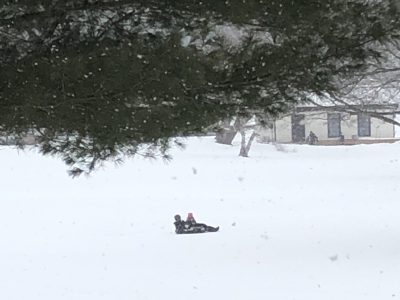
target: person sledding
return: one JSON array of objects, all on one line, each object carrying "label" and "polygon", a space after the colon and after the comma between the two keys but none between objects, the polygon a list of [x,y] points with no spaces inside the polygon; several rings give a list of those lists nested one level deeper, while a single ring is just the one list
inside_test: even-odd
[{"label": "person sledding", "polygon": [[189,213],[187,218],[186,221],[182,220],[180,215],[175,215],[175,220],[174,224],[176,229],[175,230],[176,233],[179,234],[202,233],[209,232],[215,232],[219,230],[219,227],[214,227],[201,223],[197,223],[194,218],[192,213]]}]

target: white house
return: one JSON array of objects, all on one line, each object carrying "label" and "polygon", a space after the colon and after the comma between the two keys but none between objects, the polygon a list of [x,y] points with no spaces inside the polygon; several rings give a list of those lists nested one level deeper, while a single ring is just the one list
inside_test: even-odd
[{"label": "white house", "polygon": [[[260,142],[299,143],[305,143],[311,131],[318,137],[318,144],[351,144],[364,143],[387,142],[395,141],[395,126],[392,124],[362,113],[352,112],[345,112],[343,107],[337,106],[326,107],[310,106],[299,106],[294,109],[292,113],[280,117],[270,122],[268,127],[259,127],[257,130]],[[385,113],[385,117],[392,119],[396,118],[394,113],[397,108],[397,104],[381,105],[369,105],[369,111]]]}]

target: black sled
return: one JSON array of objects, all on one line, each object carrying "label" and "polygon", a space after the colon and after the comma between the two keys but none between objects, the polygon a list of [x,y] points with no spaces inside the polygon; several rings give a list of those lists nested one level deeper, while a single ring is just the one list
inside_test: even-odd
[{"label": "black sled", "polygon": [[192,226],[192,227],[184,229],[179,233],[177,232],[175,233],[179,234],[195,234],[213,232],[217,232],[219,229],[219,227],[204,226]]}]

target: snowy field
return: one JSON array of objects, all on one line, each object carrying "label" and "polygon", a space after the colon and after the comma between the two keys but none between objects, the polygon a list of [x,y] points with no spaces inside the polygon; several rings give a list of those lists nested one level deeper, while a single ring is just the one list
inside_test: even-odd
[{"label": "snowy field", "polygon": [[[175,299],[210,300],[217,299],[260,300],[315,300],[400,299],[400,143],[390,144],[328,147],[318,146],[286,146],[278,151],[273,145],[255,144],[250,152],[251,158],[238,158],[239,147],[218,145],[210,137],[187,139],[187,150],[173,150],[174,161],[166,164],[161,161],[130,160],[120,167],[111,166],[90,176],[71,180],[62,161],[30,152],[20,152],[4,147],[0,148],[1,182],[0,219],[0,299],[9,300],[154,300]],[[185,215],[192,211],[197,221],[221,227],[220,232],[196,235],[176,235],[172,224],[174,213]]]}]

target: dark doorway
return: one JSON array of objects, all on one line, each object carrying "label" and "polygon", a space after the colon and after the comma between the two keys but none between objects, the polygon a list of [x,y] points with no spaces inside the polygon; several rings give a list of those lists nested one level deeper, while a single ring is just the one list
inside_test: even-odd
[{"label": "dark doorway", "polygon": [[304,115],[294,114],[296,115],[292,115],[292,142],[297,143],[301,143],[305,142],[305,128]]}]

